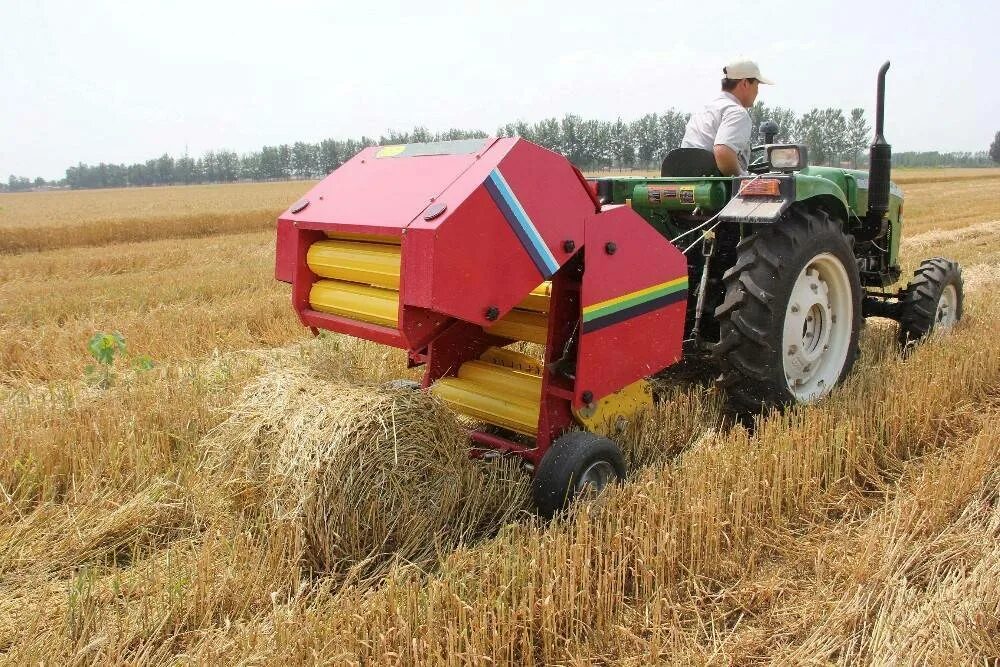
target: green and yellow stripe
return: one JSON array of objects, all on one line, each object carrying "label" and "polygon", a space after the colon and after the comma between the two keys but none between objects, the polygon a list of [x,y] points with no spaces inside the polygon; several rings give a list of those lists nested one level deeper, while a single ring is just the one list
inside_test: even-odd
[{"label": "green and yellow stripe", "polygon": [[686,299],[688,286],[688,276],[682,276],[675,279],[588,306],[583,309],[583,329],[584,333],[596,330]]}]

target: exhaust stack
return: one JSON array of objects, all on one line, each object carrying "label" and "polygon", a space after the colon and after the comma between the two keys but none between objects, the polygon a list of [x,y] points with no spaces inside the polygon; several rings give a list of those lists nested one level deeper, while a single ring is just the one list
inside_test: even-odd
[{"label": "exhaust stack", "polygon": [[884,110],[885,76],[891,63],[887,61],[880,67],[878,75],[876,117],[875,137],[870,149],[870,157],[867,219],[869,224],[873,226],[881,223],[888,211],[891,162],[891,145],[887,143],[883,135],[884,121]]}]

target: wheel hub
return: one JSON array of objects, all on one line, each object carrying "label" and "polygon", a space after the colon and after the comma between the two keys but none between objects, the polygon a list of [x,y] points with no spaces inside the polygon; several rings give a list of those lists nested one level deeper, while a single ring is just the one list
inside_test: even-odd
[{"label": "wheel hub", "polygon": [[609,461],[600,460],[593,463],[584,470],[581,474],[575,485],[575,489],[577,493],[591,493],[595,495],[599,493],[613,481],[617,476],[613,465]]},{"label": "wheel hub", "polygon": [[797,400],[804,402],[818,398],[830,390],[838,380],[845,361],[852,331],[853,306],[847,273],[840,261],[831,254],[823,253],[813,258],[803,269],[792,288],[785,314],[782,343],[784,371],[789,390]]},{"label": "wheel hub", "polygon": [[950,329],[957,322],[957,291],[954,285],[948,283],[943,290],[939,299],[936,311],[935,318],[934,331],[940,331]]}]

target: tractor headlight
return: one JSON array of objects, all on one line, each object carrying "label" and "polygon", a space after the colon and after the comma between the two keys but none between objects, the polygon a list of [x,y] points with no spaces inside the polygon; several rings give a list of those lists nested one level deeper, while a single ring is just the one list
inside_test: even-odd
[{"label": "tractor headlight", "polygon": [[779,170],[786,170],[790,171],[800,169],[806,166],[806,150],[805,146],[793,145],[768,146],[768,160],[772,168]]}]

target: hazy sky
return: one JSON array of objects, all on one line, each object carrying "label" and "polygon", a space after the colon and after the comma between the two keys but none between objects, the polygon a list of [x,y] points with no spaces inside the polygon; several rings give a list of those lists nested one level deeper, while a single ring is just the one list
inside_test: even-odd
[{"label": "hazy sky", "polygon": [[884,59],[893,61],[887,82],[886,137],[896,150],[985,150],[1000,126],[1000,11],[996,2],[694,2],[452,2],[214,2],[1,0],[0,15],[0,179],[10,174],[59,178],[70,164],[141,161],[164,153],[200,155],[210,149],[258,150],[264,144],[377,135],[392,129],[494,128],[517,118],[530,122],[572,111],[586,117],[629,120],[660,109],[696,110],[716,94],[723,64],[741,53],[753,57],[776,86],[761,86],[761,101],[803,112],[813,107],[874,108],[875,71]]}]

